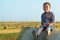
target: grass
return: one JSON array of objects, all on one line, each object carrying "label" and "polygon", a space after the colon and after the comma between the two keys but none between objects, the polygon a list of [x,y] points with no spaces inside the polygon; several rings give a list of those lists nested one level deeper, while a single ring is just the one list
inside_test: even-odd
[{"label": "grass", "polygon": [[0,34],[0,40],[17,40],[21,38],[22,34],[23,33],[25,33],[23,32],[29,28],[30,27],[25,27],[27,28],[23,28],[23,30],[19,33],[12,33],[4,34]]},{"label": "grass", "polygon": [[16,40],[17,36],[20,34],[18,33],[12,33],[8,34],[0,34],[0,39],[3,40]]}]

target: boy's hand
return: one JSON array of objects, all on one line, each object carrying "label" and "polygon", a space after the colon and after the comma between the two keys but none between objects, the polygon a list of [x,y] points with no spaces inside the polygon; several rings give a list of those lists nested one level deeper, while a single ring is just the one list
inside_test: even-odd
[{"label": "boy's hand", "polygon": [[49,27],[50,26],[54,25],[54,23],[49,23]]}]

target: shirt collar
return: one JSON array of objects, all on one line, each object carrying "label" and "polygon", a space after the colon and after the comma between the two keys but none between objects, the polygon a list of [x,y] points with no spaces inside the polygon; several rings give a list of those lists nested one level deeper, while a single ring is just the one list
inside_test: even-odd
[{"label": "shirt collar", "polygon": [[48,13],[44,12],[45,14],[49,14],[51,12],[49,11]]}]

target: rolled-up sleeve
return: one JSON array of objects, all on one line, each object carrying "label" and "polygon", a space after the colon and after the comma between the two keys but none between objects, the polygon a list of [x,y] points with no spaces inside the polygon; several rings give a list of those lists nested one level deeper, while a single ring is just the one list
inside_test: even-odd
[{"label": "rolled-up sleeve", "polygon": [[55,22],[55,17],[53,13],[52,14],[52,15],[50,19],[50,23]]}]

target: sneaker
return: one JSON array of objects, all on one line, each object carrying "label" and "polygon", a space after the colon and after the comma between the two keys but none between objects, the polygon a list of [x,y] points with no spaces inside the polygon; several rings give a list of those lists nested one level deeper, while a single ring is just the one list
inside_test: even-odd
[{"label": "sneaker", "polygon": [[37,38],[35,30],[34,29],[32,33],[33,37],[33,40],[37,40]]}]

